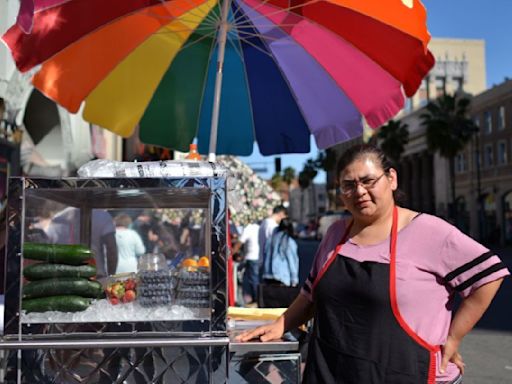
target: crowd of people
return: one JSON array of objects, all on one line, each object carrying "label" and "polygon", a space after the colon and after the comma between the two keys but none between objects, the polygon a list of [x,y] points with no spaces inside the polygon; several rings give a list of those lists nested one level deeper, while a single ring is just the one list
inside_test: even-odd
[{"label": "crowd of people", "polygon": [[[174,215],[170,218],[158,210],[140,210],[136,211],[132,209],[109,211],[101,209],[93,209],[91,213],[89,234],[91,248],[94,252],[98,278],[102,278],[116,274],[130,272],[137,272],[138,259],[145,253],[156,253],[164,255],[170,268],[176,266],[183,258],[193,256],[202,256],[204,252],[204,226],[191,219],[191,211]],[[85,230],[81,230],[80,209],[72,207],[60,207],[50,203],[29,209],[30,223],[27,229],[27,240],[34,242],[68,244],[79,244],[84,242],[82,238]]]},{"label": "crowd of people", "polygon": [[[238,295],[237,304],[243,306],[254,306],[262,302],[266,291],[270,294],[279,292],[281,287],[297,287],[299,278],[299,257],[294,226],[288,216],[287,210],[282,204],[274,207],[271,215],[260,222],[250,223],[242,228],[239,235],[234,237],[235,239],[232,252],[235,256],[236,266],[241,273],[240,283],[242,295]],[[286,297],[280,304],[278,297],[274,306],[287,306]]]}]

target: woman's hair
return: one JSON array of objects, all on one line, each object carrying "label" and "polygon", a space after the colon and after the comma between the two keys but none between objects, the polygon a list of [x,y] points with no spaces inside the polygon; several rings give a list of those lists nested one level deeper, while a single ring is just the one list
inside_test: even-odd
[{"label": "woman's hair", "polygon": [[369,144],[356,144],[344,152],[339,160],[337,164],[337,170],[336,174],[338,178],[346,167],[354,162],[354,161],[365,158],[370,157],[376,160],[383,169],[385,173],[389,173],[390,168],[396,169],[394,165],[381,149],[373,145]]},{"label": "woman's hair", "polygon": [[[369,157],[375,160],[381,167],[386,174],[389,174],[390,169],[394,169],[396,172],[396,166],[386,155],[381,149],[371,144],[356,144],[344,152],[338,161],[336,171],[336,176],[338,180],[344,170],[355,161]],[[393,191],[393,196],[396,203],[401,202],[404,198],[403,192],[397,189],[398,190]]]},{"label": "woman's hair", "polygon": [[278,227],[278,232],[285,232],[288,236],[293,237],[294,237],[294,228],[292,222],[289,218],[283,218],[280,223]]}]

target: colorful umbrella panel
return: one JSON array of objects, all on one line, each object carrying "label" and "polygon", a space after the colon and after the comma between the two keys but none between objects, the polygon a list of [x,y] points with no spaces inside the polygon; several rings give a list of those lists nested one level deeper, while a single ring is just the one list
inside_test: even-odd
[{"label": "colorful umbrella panel", "polygon": [[215,85],[219,70],[218,43],[219,27],[225,22],[228,30],[223,60],[216,153],[221,154],[250,155],[255,139],[263,155],[309,152],[309,135],[313,134],[319,148],[325,148],[361,135],[363,120],[375,129],[400,112],[406,96],[412,96],[434,63],[434,59],[426,47],[430,37],[426,29],[426,11],[417,0],[341,0],[289,1],[232,0],[225,15],[217,0],[110,0],[106,2],[98,0],[35,0],[32,30],[15,25],[3,36],[20,70],[26,71],[42,63],[32,82],[46,95],[72,112],[78,112],[82,106],[84,119],[126,137],[131,136],[138,124],[142,142],[185,151],[196,136],[200,153],[208,152],[215,95]]}]

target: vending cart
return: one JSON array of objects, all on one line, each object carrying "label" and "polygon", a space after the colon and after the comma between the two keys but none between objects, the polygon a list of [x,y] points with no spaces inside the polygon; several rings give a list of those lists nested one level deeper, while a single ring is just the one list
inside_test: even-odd
[{"label": "vending cart", "polygon": [[[252,382],[247,377],[263,360],[251,352],[247,355],[257,365],[251,366],[242,362],[245,351],[232,337],[231,349],[227,319],[226,270],[228,252],[226,238],[227,218],[228,170],[215,164],[203,162],[164,162],[145,164],[95,163],[94,173],[86,169],[85,177],[57,179],[15,178],[10,179],[7,212],[7,242],[6,249],[4,330],[0,346],[2,354],[1,379],[9,383],[222,383],[229,382],[230,361],[244,369],[232,368],[231,372],[237,372],[236,382]],[[278,353],[282,361],[291,352],[293,377],[283,382],[298,382],[300,361],[296,343],[278,342],[259,349],[264,360],[269,360],[269,354]],[[132,261],[120,252],[122,238],[116,238],[120,224],[139,235],[145,249]],[[258,382],[271,381],[263,376]]]}]

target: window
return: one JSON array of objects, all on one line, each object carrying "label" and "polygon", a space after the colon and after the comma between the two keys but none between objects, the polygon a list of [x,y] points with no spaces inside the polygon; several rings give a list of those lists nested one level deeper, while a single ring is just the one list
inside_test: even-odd
[{"label": "window", "polygon": [[505,129],[506,122],[505,117],[505,108],[504,106],[500,106],[499,109],[498,129],[498,130],[502,130]]},{"label": "window", "polygon": [[455,172],[458,173],[462,173],[466,171],[465,156],[463,153],[458,153],[455,159]]},{"label": "window", "polygon": [[492,133],[492,115],[490,111],[486,111],[484,114],[484,133],[488,134]]},{"label": "window", "polygon": [[445,88],[446,78],[443,76],[438,76],[435,78],[435,82],[436,96],[437,97],[443,96],[445,93]]},{"label": "window", "polygon": [[497,151],[498,149],[497,158],[498,165],[502,165],[507,164],[507,148],[506,141],[499,141],[498,144]]},{"label": "window", "polygon": [[489,167],[493,166],[494,162],[493,155],[493,148],[492,144],[487,144],[485,145],[484,154],[484,167],[488,168]]},{"label": "window", "polygon": [[455,90],[462,90],[463,88],[464,81],[463,77],[459,76],[460,77],[453,77],[452,79],[453,85]]},{"label": "window", "polygon": [[482,157],[481,152],[475,152],[474,157],[474,164],[476,169],[480,168],[482,164],[482,160],[481,162]]},{"label": "window", "polygon": [[411,98],[407,98],[404,107],[405,111],[410,112],[413,110],[413,99]]}]

